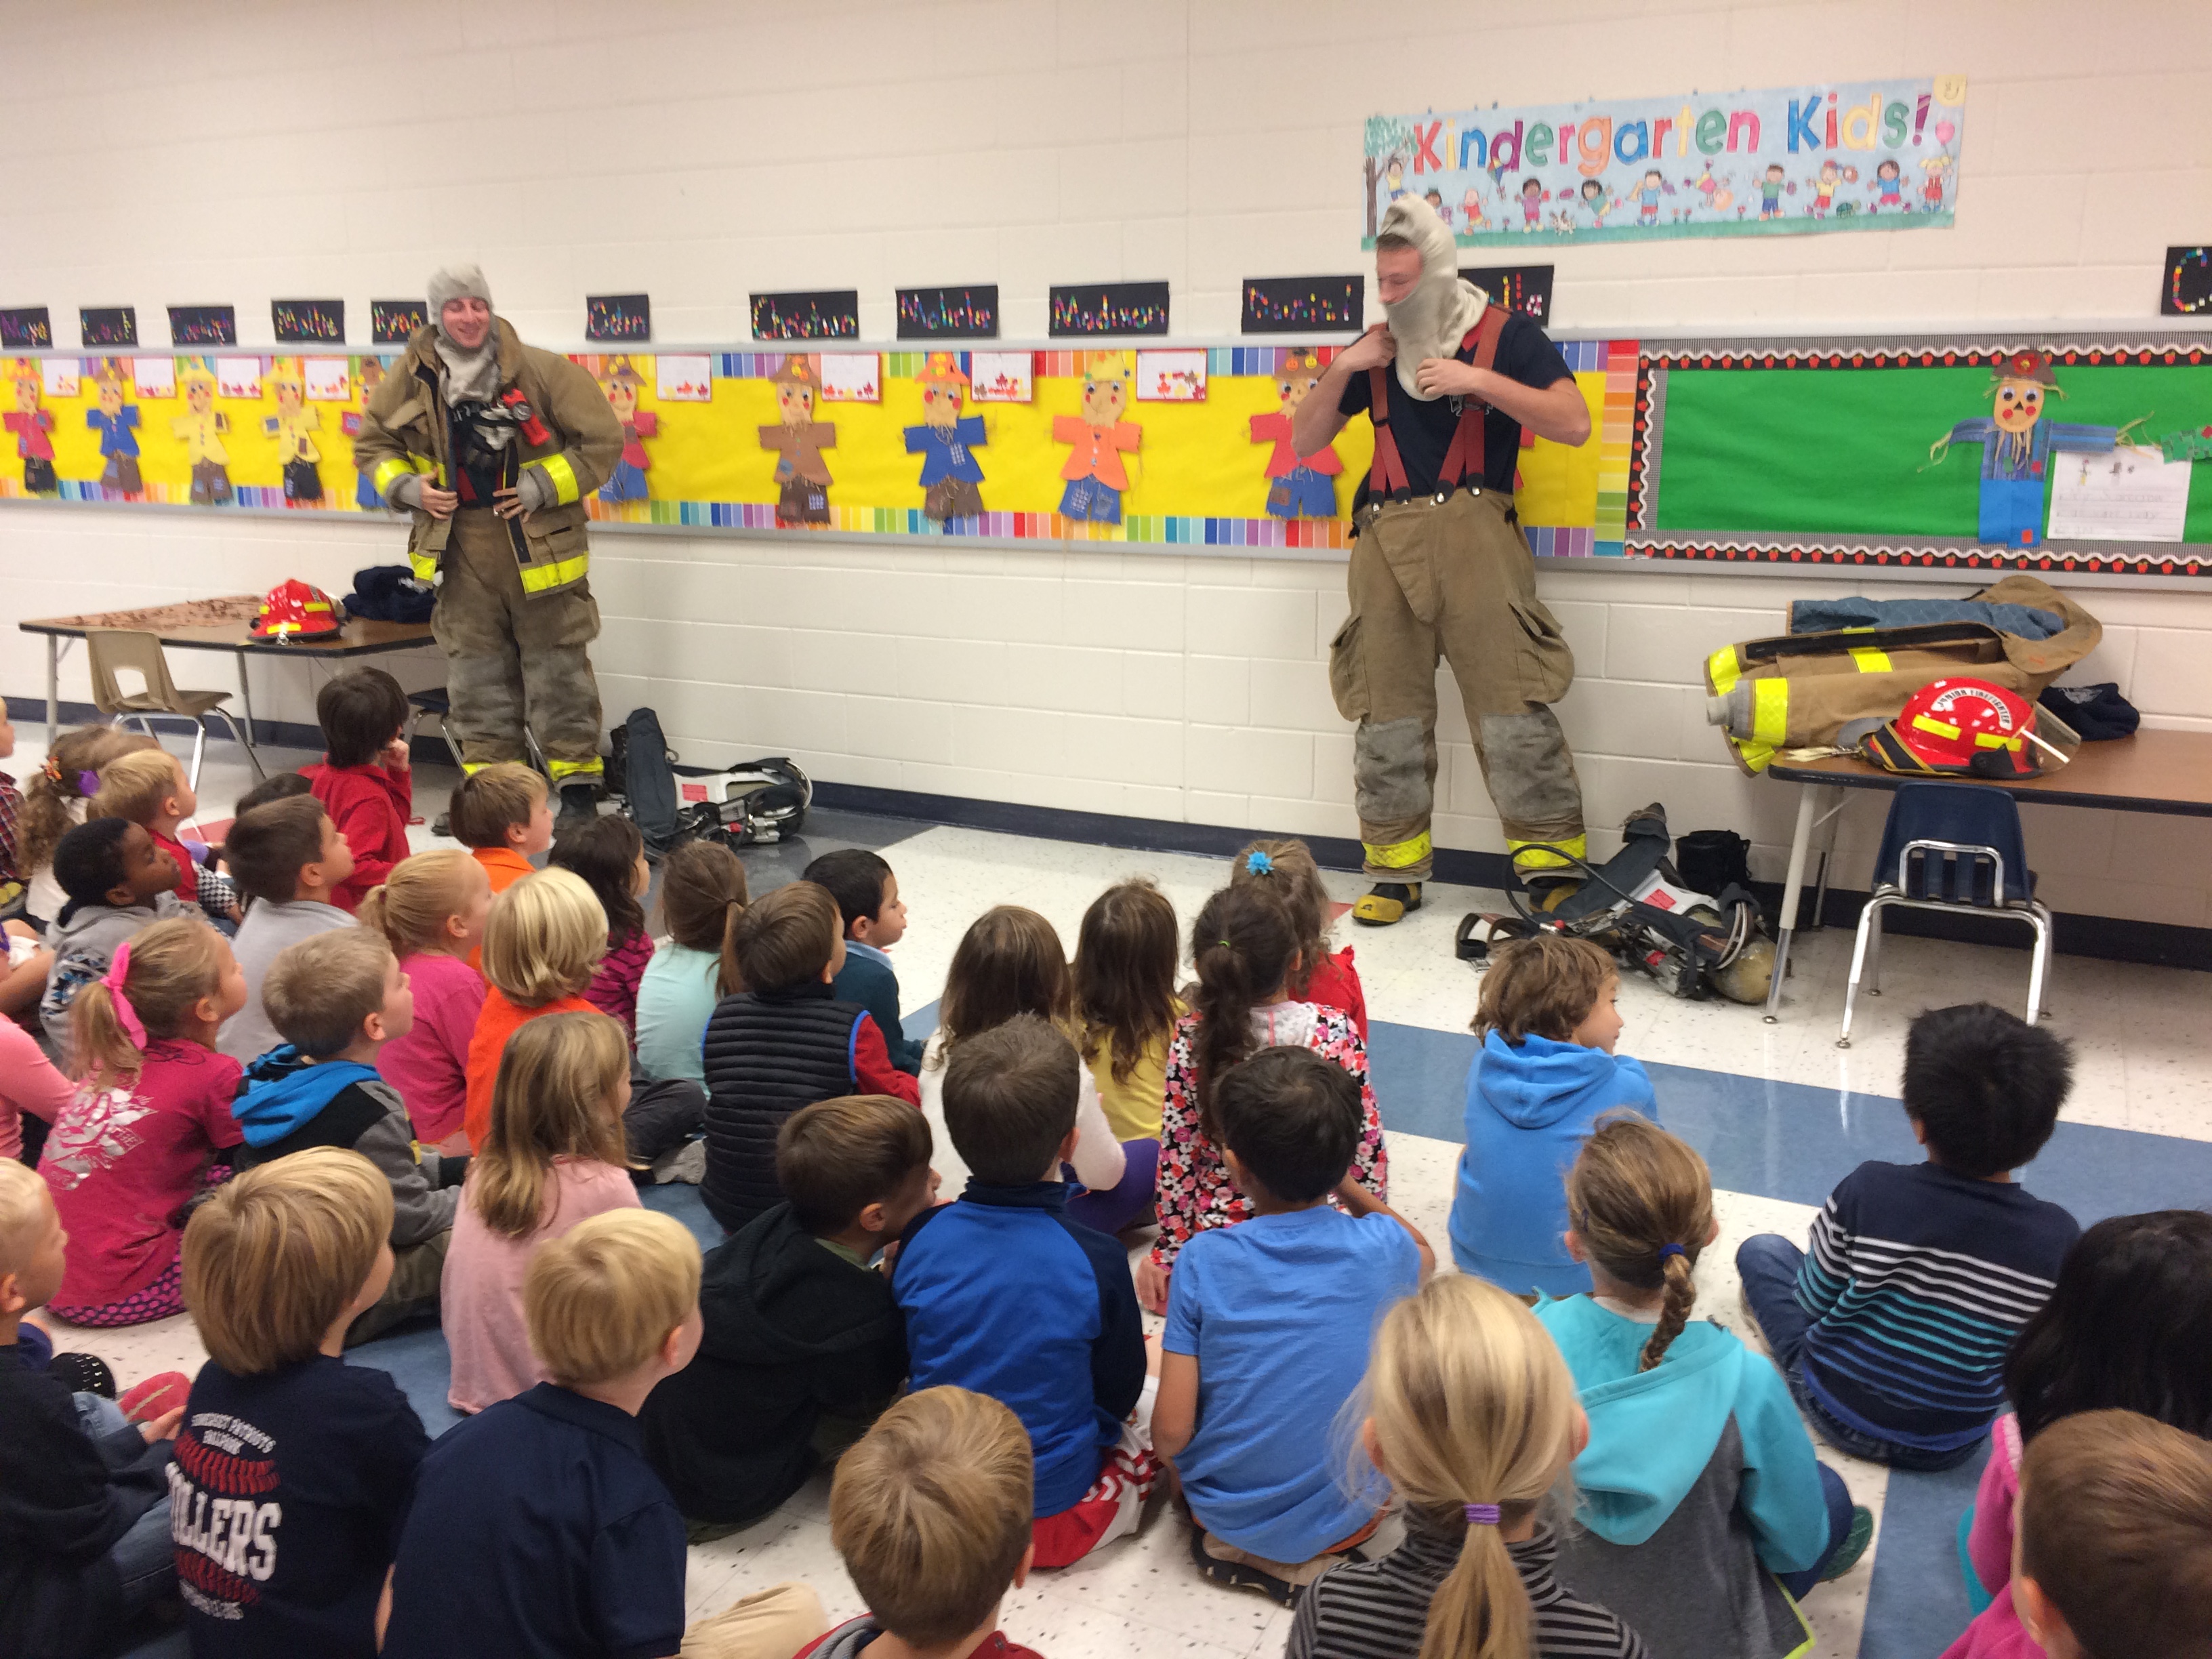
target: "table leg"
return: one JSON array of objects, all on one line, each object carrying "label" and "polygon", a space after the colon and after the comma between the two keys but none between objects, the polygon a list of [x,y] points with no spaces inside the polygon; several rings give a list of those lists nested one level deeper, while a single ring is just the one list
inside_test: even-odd
[{"label": "table leg", "polygon": [[258,745],[258,735],[252,704],[250,678],[248,669],[249,653],[241,650],[236,653],[237,668],[248,745]]},{"label": "table leg", "polygon": [[1778,1011],[1802,889],[1807,858],[1820,792],[1816,785],[1802,783],[1779,916],[1779,927],[1771,983],[1764,1018],[1767,1024],[1778,1023]]},{"label": "table leg", "polygon": [[58,735],[58,670],[60,649],[60,636],[50,633],[46,637],[46,742],[50,750]]}]

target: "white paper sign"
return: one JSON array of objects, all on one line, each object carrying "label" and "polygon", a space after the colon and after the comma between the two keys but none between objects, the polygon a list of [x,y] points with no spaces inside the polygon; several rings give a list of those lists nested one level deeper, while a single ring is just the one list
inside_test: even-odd
[{"label": "white paper sign", "polygon": [[879,353],[824,353],[820,356],[822,396],[825,402],[879,402],[881,398]]},{"label": "white paper sign", "polygon": [[1196,402],[1206,399],[1208,355],[1204,349],[1139,350],[1134,389],[1139,401]]},{"label": "white paper sign", "polygon": [[147,398],[173,398],[176,395],[175,358],[144,356],[131,359],[131,374],[138,395]]},{"label": "white paper sign", "polygon": [[708,355],[661,354],[657,357],[656,389],[659,401],[706,403],[713,399],[712,372],[713,358]]},{"label": "white paper sign", "polygon": [[344,403],[351,398],[350,360],[343,357],[307,357],[302,360],[302,375],[306,397],[310,401]]},{"label": "white paper sign", "polygon": [[974,401],[1027,404],[1033,400],[1034,353],[1027,351],[976,351],[970,354],[970,394]]},{"label": "white paper sign", "polygon": [[82,360],[73,357],[47,357],[41,360],[42,380],[46,395],[57,398],[70,398],[77,395],[82,371]]},{"label": "white paper sign", "polygon": [[2166,462],[2157,450],[2124,447],[2105,455],[2060,451],[2052,461],[2053,488],[2048,532],[2051,538],[2141,542],[2181,542],[2192,471],[2188,461]]},{"label": "white paper sign", "polygon": [[258,357],[216,357],[214,361],[219,393],[224,398],[258,401],[262,395],[261,375],[263,364]]}]

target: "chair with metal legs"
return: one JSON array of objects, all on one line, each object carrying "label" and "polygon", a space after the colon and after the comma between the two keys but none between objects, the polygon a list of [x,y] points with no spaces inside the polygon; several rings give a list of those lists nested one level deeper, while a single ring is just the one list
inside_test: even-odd
[{"label": "chair with metal legs", "polygon": [[[205,747],[205,717],[210,714],[222,720],[231,737],[243,749],[258,778],[266,775],[253,744],[224,705],[232,693],[210,690],[179,690],[171,678],[159,635],[139,630],[91,629],[86,634],[95,707],[118,726],[136,726],[152,737],[154,720],[167,718],[190,723],[194,738],[187,780],[196,790]],[[144,688],[137,692],[125,692],[117,678],[118,672],[136,673]]]},{"label": "chair with metal legs", "polygon": [[2034,896],[2036,877],[2028,868],[2017,803],[2007,791],[1991,785],[1915,781],[1902,784],[1895,791],[1875,864],[1874,891],[1861,914],[1837,1047],[1849,1048],[1856,999],[1863,978],[1869,994],[1878,994],[1883,910],[1891,907],[1988,915],[2019,921],[2033,931],[2027,1022],[2032,1025],[2049,1012],[2042,1006],[2051,948],[2052,917]]}]

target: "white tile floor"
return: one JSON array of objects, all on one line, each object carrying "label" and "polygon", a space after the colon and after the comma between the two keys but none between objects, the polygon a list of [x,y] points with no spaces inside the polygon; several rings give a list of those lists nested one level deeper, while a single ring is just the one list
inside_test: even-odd
[{"label": "white tile floor", "polygon": [[[2007,1003],[2025,999],[2026,957],[1919,939],[1890,941],[1882,997],[1866,1000],[1851,1050],[1832,1047],[1850,939],[1833,929],[1802,939],[1781,1025],[1765,1025],[1755,1008],[1678,1002],[1636,981],[1624,987],[1625,1050],[1642,1058],[1843,1091],[1895,1092],[1905,1022],[1922,1006],[1985,995]],[[1187,919],[1224,877],[1222,860],[1126,851],[938,826],[898,842],[887,852],[910,908],[910,930],[896,955],[907,1006],[920,1007],[938,995],[952,951],[967,923],[990,904],[1018,902],[1040,910],[1072,946],[1081,913],[1103,886],[1127,874],[1151,874]],[[1008,1599],[1003,1620],[1010,1636],[1059,1659],[1174,1650],[1202,1659],[1279,1652],[1289,1615],[1263,1601],[1209,1585],[1188,1569],[1184,1522],[1158,1507],[1137,1537],[1071,1569],[1038,1575]],[[2057,1028],[2075,1041],[2081,1062],[2068,1120],[2212,1140],[2212,1061],[2202,1036],[2212,978],[2198,974],[2061,957],[2047,997]],[[1356,948],[1373,1019],[1441,1030],[1463,1031],[1474,1009],[1477,977],[1451,959],[1451,931],[1467,909],[1504,908],[1497,894],[1434,885],[1425,908],[1392,930],[1341,930]],[[695,1617],[781,1578],[802,1577],[815,1585],[834,1620],[860,1608],[828,1537],[826,1477],[819,1477],[769,1521],[691,1552],[689,1597]],[[1716,1194],[1723,1237],[1700,1261],[1698,1311],[1759,1340],[1741,1310],[1732,1256],[1740,1239],[1760,1230],[1802,1236],[1811,1208],[1746,1194]],[[1454,1142],[1393,1133],[1394,1199],[1435,1240],[1443,1239],[1458,1146]],[[161,1369],[194,1370],[202,1352],[187,1321],[176,1320],[94,1339],[126,1382]],[[1877,1542],[1856,1569],[1807,1601],[1823,1659],[1856,1655]],[[201,785],[204,817],[218,820],[252,779],[245,764],[216,744]],[[1820,1449],[1880,1521],[1887,1473]],[[434,818],[452,776],[426,769],[418,776],[418,811]],[[27,776],[41,755],[38,727],[23,727],[11,771]],[[1331,890],[1348,901],[1363,887],[1354,876],[1330,874]],[[297,764],[311,757],[271,753],[268,763]]]}]

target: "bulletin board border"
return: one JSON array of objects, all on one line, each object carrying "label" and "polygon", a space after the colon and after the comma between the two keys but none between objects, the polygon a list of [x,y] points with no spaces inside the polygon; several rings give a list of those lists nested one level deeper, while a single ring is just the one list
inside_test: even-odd
[{"label": "bulletin board border", "polygon": [[2043,575],[2165,579],[2157,585],[2197,587],[2212,580],[2212,544],[2160,544],[2158,552],[2136,551],[2143,544],[2054,540],[2019,554],[1965,537],[1791,534],[1770,532],[1661,532],[1656,529],[1663,456],[1668,374],[1675,368],[1835,370],[1923,367],[1989,368],[2023,348],[2050,352],[2057,366],[2200,366],[2212,362],[2212,332],[2161,331],[2136,334],[2017,331],[2002,335],[1776,337],[1643,341],[1638,355],[1631,442],[1626,551],[1630,560],[1755,568],[1847,568],[1856,570],[2029,572]]}]

